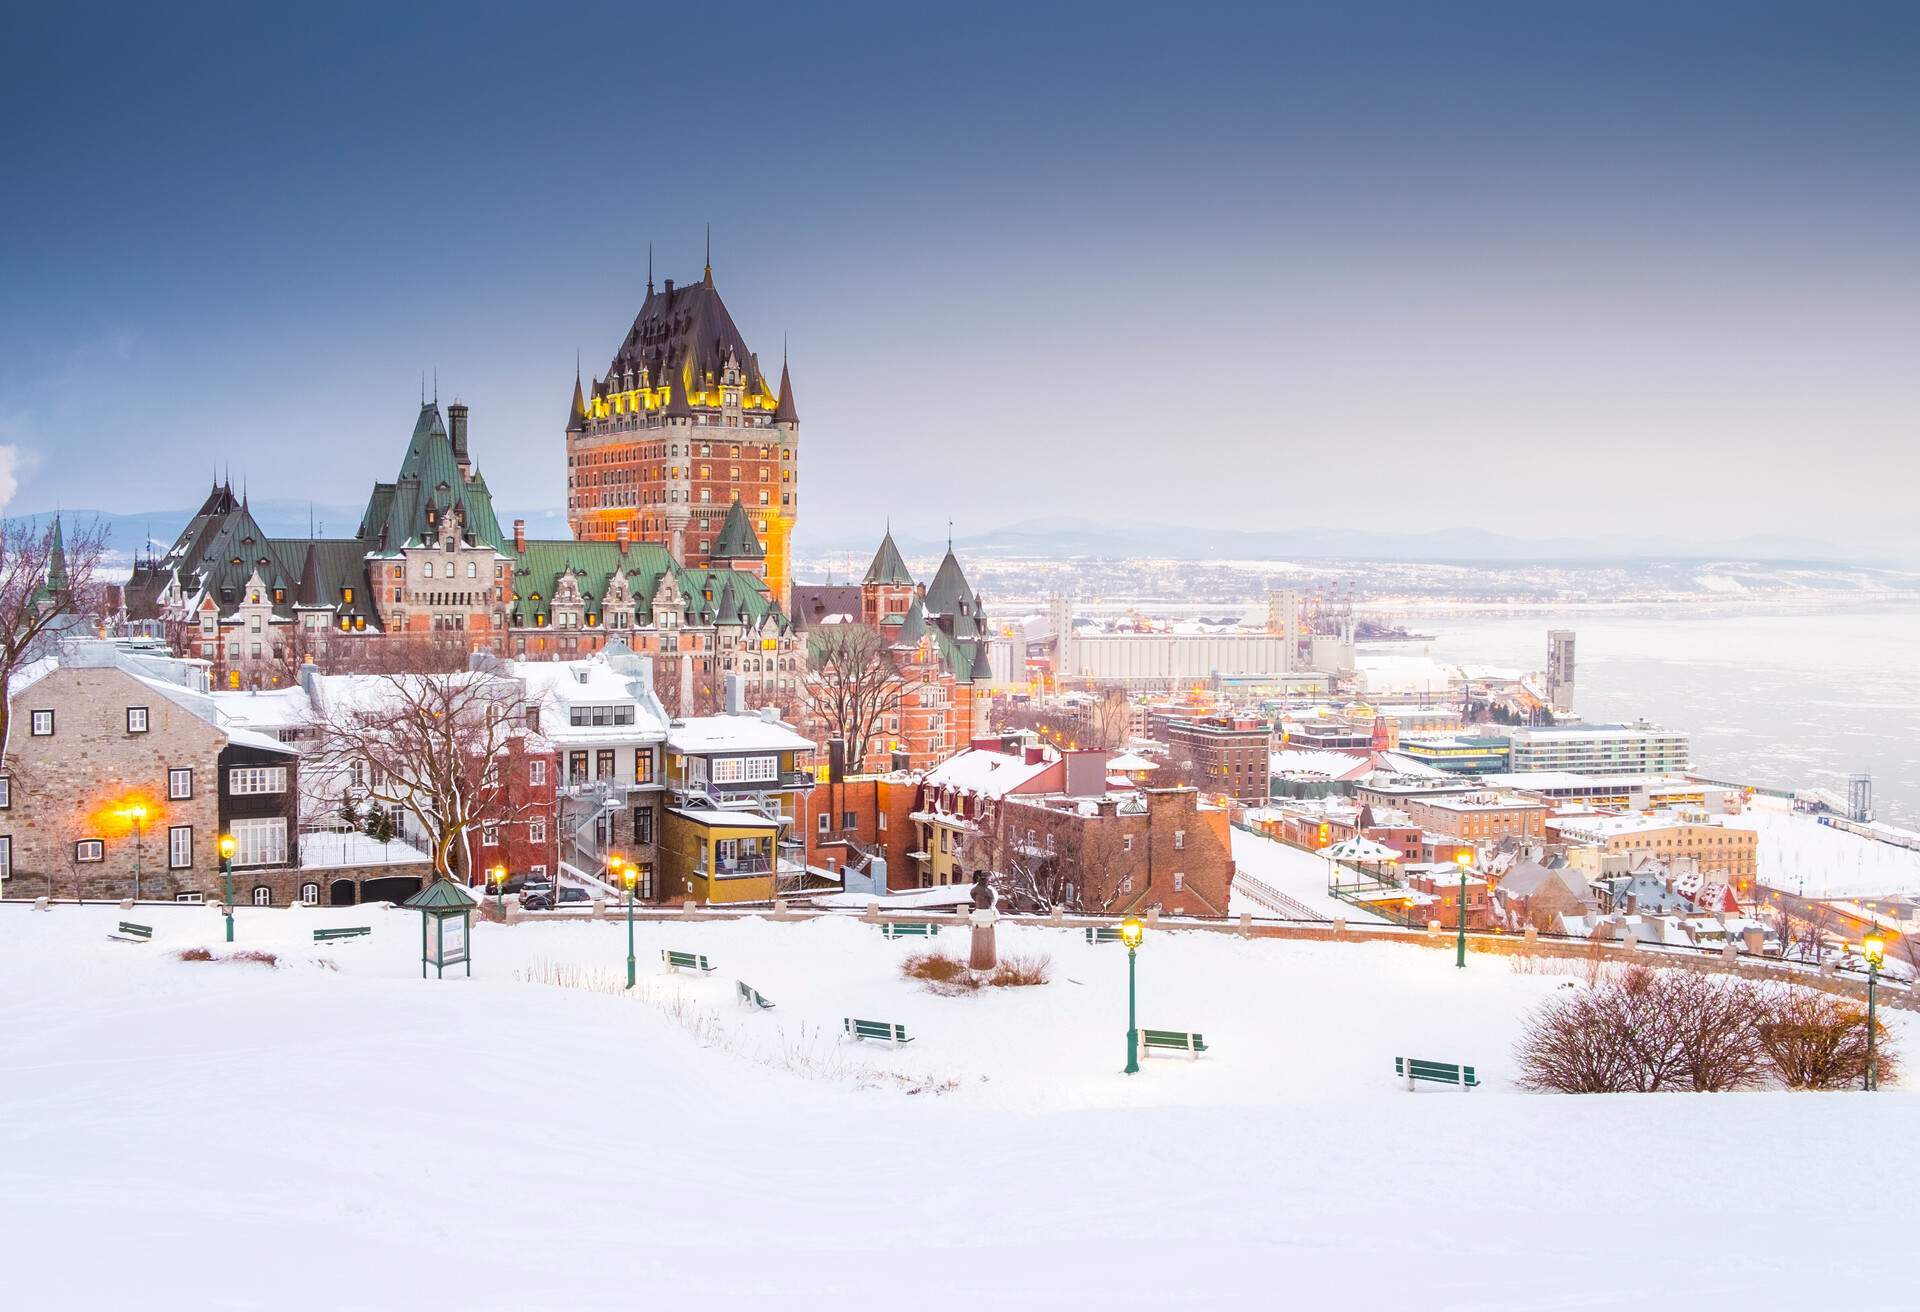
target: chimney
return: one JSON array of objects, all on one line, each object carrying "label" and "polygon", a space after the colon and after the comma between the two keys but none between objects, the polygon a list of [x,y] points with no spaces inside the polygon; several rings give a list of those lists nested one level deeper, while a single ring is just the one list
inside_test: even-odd
[{"label": "chimney", "polygon": [[629,521],[621,521],[616,528],[616,539],[618,546],[619,554],[624,558],[628,553],[631,540],[631,525]]},{"label": "chimney", "polygon": [[666,295],[670,298],[674,290],[675,285],[673,279],[669,278],[664,280],[664,290]]},{"label": "chimney", "polygon": [[447,413],[451,445],[457,461],[464,473],[469,464],[467,445],[468,408],[463,402],[455,401],[449,405]]},{"label": "chimney", "polygon": [[513,524],[513,533],[514,547],[516,554],[524,554],[526,550],[525,519],[514,519]]},{"label": "chimney", "polygon": [[724,702],[725,713],[729,715],[742,715],[746,714],[745,703],[745,683],[741,676],[734,674],[728,674],[725,679]]},{"label": "chimney", "polygon": [[1023,758],[1025,765],[1037,765],[1043,762],[1045,753],[1043,747],[1037,744],[1025,746]]},{"label": "chimney", "polygon": [[999,736],[995,735],[984,735],[971,738],[969,745],[972,749],[998,752],[1005,750],[1005,744]]},{"label": "chimney", "polygon": [[847,743],[842,739],[835,738],[828,741],[827,746],[828,751],[829,781],[836,784],[841,782],[847,775]]}]

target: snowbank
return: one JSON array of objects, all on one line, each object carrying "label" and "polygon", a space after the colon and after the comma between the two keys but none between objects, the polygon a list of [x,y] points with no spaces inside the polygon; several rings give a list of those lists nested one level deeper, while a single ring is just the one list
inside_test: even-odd
[{"label": "snowbank", "polygon": [[1920,892],[1920,851],[1898,847],[1824,825],[1811,815],[1793,812],[1779,799],[1756,798],[1753,807],[1741,816],[1727,818],[1726,825],[1759,832],[1757,859],[1760,882],[1789,891],[1819,897],[1873,897]]}]

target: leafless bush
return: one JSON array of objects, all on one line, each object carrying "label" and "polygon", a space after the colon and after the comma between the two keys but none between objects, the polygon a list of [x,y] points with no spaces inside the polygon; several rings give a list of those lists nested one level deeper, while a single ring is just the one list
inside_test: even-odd
[{"label": "leafless bush", "polygon": [[214,954],[207,948],[190,948],[179,951],[176,955],[181,961],[210,961],[214,959]]},{"label": "leafless bush", "polygon": [[982,987],[982,976],[970,969],[967,964],[957,958],[936,951],[918,951],[910,954],[902,960],[901,969],[903,976],[923,981],[930,991],[946,996],[960,996],[973,993]]},{"label": "leafless bush", "polygon": [[1699,972],[1632,967],[1615,982],[1550,999],[1530,1017],[1516,1050],[1525,1089],[1574,1093],[1677,1090],[1714,1091],[1751,1087],[1763,1082],[1764,1060],[1758,1030],[1760,990],[1751,982],[1736,978],[1716,978]]},{"label": "leafless bush", "polygon": [[1010,955],[1003,959],[987,979],[987,983],[994,987],[1023,987],[1043,985],[1050,981],[1051,961],[1049,956]]},{"label": "leafless bush", "polygon": [[277,968],[279,960],[276,954],[262,950],[248,949],[221,955],[205,948],[196,947],[181,950],[175,954],[181,961],[208,962],[238,962],[260,964]]},{"label": "leafless bush", "polygon": [[[1790,1088],[1822,1090],[1859,1086],[1863,1081],[1867,1054],[1867,1029],[1865,1009],[1849,1000],[1807,989],[1781,985],[1765,993],[1757,1032],[1766,1059],[1776,1076]],[[1885,1025],[1875,1017],[1875,1058],[1879,1080],[1894,1076],[1897,1062]]]}]

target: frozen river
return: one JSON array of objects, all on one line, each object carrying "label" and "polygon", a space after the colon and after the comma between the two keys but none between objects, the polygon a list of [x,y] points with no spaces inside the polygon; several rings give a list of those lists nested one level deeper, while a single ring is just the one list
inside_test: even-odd
[{"label": "frozen river", "polygon": [[1772,787],[1822,786],[1844,793],[1848,774],[1863,769],[1873,774],[1877,817],[1899,824],[1920,824],[1920,608],[1890,607],[1872,612],[1694,614],[1681,609],[1638,607],[1564,614],[1414,616],[1408,626],[1435,635],[1433,642],[1384,644],[1367,650],[1427,653],[1443,661],[1544,668],[1548,628],[1567,627],[1577,632],[1577,710],[1590,721],[1614,721],[1640,716],[1691,732],[1697,769]]}]

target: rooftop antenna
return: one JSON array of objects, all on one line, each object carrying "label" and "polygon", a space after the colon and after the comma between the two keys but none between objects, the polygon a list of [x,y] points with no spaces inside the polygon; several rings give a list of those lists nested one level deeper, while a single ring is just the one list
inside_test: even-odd
[{"label": "rooftop antenna", "polygon": [[648,246],[647,265],[647,292],[650,297],[654,294],[653,260],[652,244],[649,240]]},{"label": "rooftop antenna", "polygon": [[433,371],[433,400],[436,407],[438,402],[437,381],[437,366]]},{"label": "rooftop antenna", "polygon": [[705,279],[709,284],[712,280],[711,251],[711,222],[706,222],[705,227]]},{"label": "rooftop antenna", "polygon": [[421,391],[420,404],[423,409],[426,403],[426,375],[423,369],[421,377]]}]

